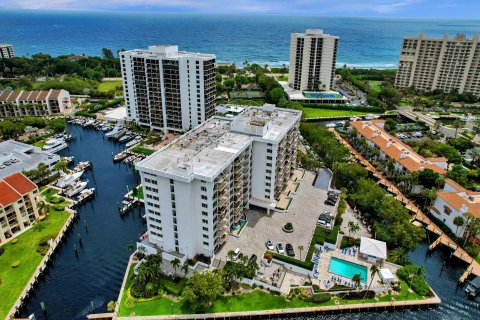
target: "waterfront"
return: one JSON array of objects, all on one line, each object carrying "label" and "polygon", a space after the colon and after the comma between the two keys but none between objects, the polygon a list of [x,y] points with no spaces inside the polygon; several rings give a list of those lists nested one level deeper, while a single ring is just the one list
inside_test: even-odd
[{"label": "waterfront", "polygon": [[302,32],[307,28],[322,28],[328,33],[340,36],[337,61],[339,66],[346,64],[351,67],[395,68],[397,64],[402,38],[406,35],[417,35],[423,31],[429,36],[440,36],[446,33],[453,35],[459,33],[472,34],[480,30],[480,20],[428,19],[397,19],[330,17],[294,17],[258,15],[173,14],[110,12],[60,12],[13,10],[0,11],[0,32],[3,42],[12,42],[17,55],[31,55],[37,53],[47,53],[55,56],[71,54],[101,55],[101,50],[104,46],[115,52],[122,48],[128,49],[143,48],[153,44],[164,43],[178,44],[181,50],[216,54],[218,61],[234,62],[241,66],[244,61],[275,65],[288,64],[290,32]]},{"label": "waterfront", "polygon": [[[89,180],[89,186],[98,188],[95,198],[79,208],[79,218],[67,234],[63,242],[59,247],[44,275],[22,311],[22,316],[27,316],[34,312],[37,319],[85,319],[86,313],[105,311],[108,301],[116,299],[119,291],[130,252],[126,249],[129,243],[134,243],[138,236],[146,230],[141,220],[141,215],[138,209],[121,218],[116,205],[127,191],[127,187],[136,184],[136,178],[131,168],[123,164],[113,164],[112,153],[118,153],[123,147],[104,138],[103,132],[69,125],[69,132],[77,137],[70,144],[69,149],[63,151],[64,155],[73,155],[76,162],[90,160],[93,164],[93,170],[85,173],[84,177]],[[47,313],[42,312],[39,302],[44,302]],[[80,233],[81,243],[77,237]],[[74,245],[77,249],[76,255]]]},{"label": "waterfront", "polygon": [[[122,146],[105,139],[102,132],[91,129],[84,129],[79,126],[69,126],[69,131],[77,137],[64,154],[75,156],[76,161],[92,160],[94,170],[85,174],[91,186],[96,186],[98,191],[95,199],[80,208],[80,218],[68,234],[31,298],[22,312],[23,317],[35,312],[37,319],[85,319],[85,315],[90,312],[105,312],[108,301],[116,299],[120,288],[129,254],[126,248],[127,244],[134,241],[145,229],[138,212],[131,213],[122,219],[118,213],[117,204],[127,190],[126,185],[132,186],[135,182],[135,176],[130,168],[122,164],[114,164],[111,159],[111,155],[120,151]],[[456,258],[449,260],[449,252],[440,247],[427,256],[427,243],[423,243],[410,255],[412,262],[425,266],[429,283],[443,301],[439,308],[428,310],[410,310],[399,312],[366,312],[344,315],[316,316],[317,319],[445,319],[478,319],[480,315],[478,302],[467,300],[463,292],[463,288],[456,285],[465,268]],[[41,300],[45,303],[47,314],[42,313],[40,306]],[[79,245],[77,233],[80,233],[83,246]],[[74,250],[74,243],[78,248],[78,256]],[[443,265],[444,260],[449,261],[447,265]],[[87,225],[85,230],[84,219]]]}]

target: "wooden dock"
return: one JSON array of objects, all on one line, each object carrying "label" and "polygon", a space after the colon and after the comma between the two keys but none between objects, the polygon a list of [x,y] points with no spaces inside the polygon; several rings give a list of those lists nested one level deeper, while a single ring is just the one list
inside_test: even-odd
[{"label": "wooden dock", "polygon": [[480,276],[480,264],[467,253],[440,228],[410,200],[392,183],[384,177],[382,173],[377,170],[374,166],[359,153],[344,139],[333,129],[330,129],[335,135],[338,141],[342,143],[359,162],[366,167],[366,169],[376,176],[379,184],[383,185],[398,200],[404,204],[406,208],[414,214],[411,222],[418,221],[424,225],[427,230],[439,236],[429,247],[429,250],[433,250],[440,243],[452,249],[454,256],[470,265],[459,279],[462,284],[471,274],[476,276]]},{"label": "wooden dock", "polygon": [[91,314],[87,315],[87,319],[93,320],[94,319],[112,319],[116,317],[116,314],[114,313],[103,313],[99,314]]}]

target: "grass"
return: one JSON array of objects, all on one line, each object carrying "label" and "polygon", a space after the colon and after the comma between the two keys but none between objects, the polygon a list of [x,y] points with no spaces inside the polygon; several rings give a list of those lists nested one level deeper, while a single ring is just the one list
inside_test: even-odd
[{"label": "grass", "polygon": [[41,148],[43,148],[46,142],[46,139],[43,139],[38,141],[32,144],[35,146]]},{"label": "grass", "polygon": [[136,146],[130,150],[136,153],[140,153],[148,156],[149,155],[153,154],[156,151],[151,149],[150,149],[140,145],[138,146]]},{"label": "grass", "polygon": [[372,89],[376,92],[381,92],[382,88],[381,83],[383,82],[379,81],[375,81],[372,80],[368,81],[368,82]]},{"label": "grass", "polygon": [[288,81],[288,76],[280,76],[276,79],[279,81]]},{"label": "grass", "polygon": [[400,106],[411,106],[411,103],[407,101],[400,101]]},{"label": "grass", "polygon": [[59,190],[51,188],[49,188],[41,192],[42,196],[44,196],[46,201],[50,203],[52,199],[56,198],[54,197],[59,191]]},{"label": "grass", "polygon": [[369,112],[365,112],[346,110],[335,110],[316,108],[312,108],[304,107],[303,110],[304,113],[306,118],[330,117],[349,116],[361,116],[369,114]]},{"label": "grass", "polygon": [[98,84],[98,91],[103,92],[108,92],[113,91],[117,93],[122,91],[122,89],[118,89],[122,87],[122,81],[105,81]]},{"label": "grass", "polygon": [[[0,288],[0,318],[5,318],[8,312],[17,299],[28,282],[43,258],[41,254],[36,252],[37,244],[47,238],[56,236],[64,225],[70,214],[64,211],[57,211],[52,207],[48,218],[39,222],[30,229],[17,237],[19,243],[13,244],[10,241],[1,247],[6,250],[0,257],[0,277],[1,281]],[[17,260],[21,262],[20,266],[16,268],[11,267],[12,262]]]},{"label": "grass", "polygon": [[139,186],[138,188],[137,186],[137,193],[135,197],[140,199],[144,199],[144,195],[143,186]]}]

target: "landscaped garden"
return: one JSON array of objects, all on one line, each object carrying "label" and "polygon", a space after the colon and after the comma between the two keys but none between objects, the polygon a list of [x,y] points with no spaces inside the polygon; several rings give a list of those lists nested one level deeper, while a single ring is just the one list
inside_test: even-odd
[{"label": "landscaped garden", "polygon": [[348,110],[336,110],[328,109],[314,108],[304,107],[303,110],[304,113],[306,118],[329,117],[350,116],[363,116],[368,114],[372,112],[369,112],[354,111]]},{"label": "landscaped garden", "polygon": [[70,214],[65,211],[57,211],[53,206],[47,218],[39,222],[31,228],[11,241],[0,247],[0,264],[0,318],[5,318],[8,312],[19,296],[40,263],[48,247],[47,243],[48,239],[56,237],[64,225]]},{"label": "landscaped garden", "polygon": [[142,145],[139,145],[134,147],[130,150],[136,153],[138,153],[143,154],[148,156],[149,155],[153,154],[155,151],[155,150],[147,148]]}]

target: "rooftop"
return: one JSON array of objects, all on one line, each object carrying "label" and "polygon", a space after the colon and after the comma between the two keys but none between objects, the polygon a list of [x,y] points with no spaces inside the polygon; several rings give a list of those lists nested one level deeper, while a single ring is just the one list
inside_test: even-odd
[{"label": "rooftop", "polygon": [[30,170],[36,168],[41,163],[49,164],[57,162],[60,158],[58,155],[43,151],[37,147],[12,140],[7,140],[9,141],[0,142],[0,163],[4,163],[6,161],[10,161],[15,158],[18,162],[11,162],[11,164],[0,170],[0,178],[3,178],[16,172],[20,172],[26,170]]},{"label": "rooftop", "polygon": [[298,36],[306,36],[323,37],[331,37],[336,38],[338,39],[339,37],[324,33],[325,32],[321,29],[311,28],[310,29],[306,29],[306,31],[301,33],[292,33]]},{"label": "rooftop", "polygon": [[0,181],[0,205],[5,206],[19,199],[23,195],[36,189],[38,187],[21,173],[15,173],[6,177]]},{"label": "rooftop", "polygon": [[279,141],[300,118],[301,114],[299,111],[275,108],[270,106],[250,107],[233,118],[214,117],[178,138],[166,146],[140,162],[137,166],[146,169],[150,169],[185,178],[193,178],[193,175],[206,178],[213,178],[219,173],[241,152],[248,147],[253,139],[272,141]]},{"label": "rooftop", "polygon": [[66,90],[55,90],[51,90],[37,91],[0,91],[0,102],[16,102],[17,99],[21,101],[36,101],[41,100],[41,101],[58,99],[59,95]]},{"label": "rooftop", "polygon": [[386,243],[378,240],[365,237],[361,237],[360,248],[360,252],[374,257],[385,259],[387,258]]},{"label": "rooftop", "polygon": [[473,213],[475,217],[480,219],[480,192],[474,192],[466,189],[459,185],[451,179],[446,179],[445,186],[441,192],[437,192],[438,197],[442,199],[452,207],[456,210],[463,213],[465,215],[467,211]]},{"label": "rooftop", "polygon": [[382,128],[385,121],[381,120],[374,121],[354,121],[349,124],[368,140],[372,141],[376,146],[391,158],[396,160],[398,162],[410,172],[426,169],[430,169],[440,174],[445,174],[447,167],[447,158],[425,158],[413,151],[411,147],[404,143],[399,139],[390,135]]},{"label": "rooftop", "polygon": [[148,47],[150,48],[146,49],[137,49],[124,51],[132,55],[144,57],[157,58],[159,57],[177,59],[183,57],[197,58],[202,59],[214,59],[217,57],[213,54],[197,53],[182,51],[178,51],[178,46],[174,45],[156,45]]}]

